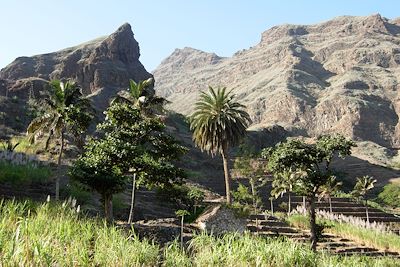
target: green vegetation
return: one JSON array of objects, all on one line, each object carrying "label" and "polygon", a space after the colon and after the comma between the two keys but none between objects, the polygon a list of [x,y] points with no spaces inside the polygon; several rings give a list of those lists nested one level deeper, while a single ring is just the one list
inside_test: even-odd
[{"label": "green vegetation", "polygon": [[[250,186],[251,194],[251,201],[252,209],[256,212],[261,204],[261,199],[258,193],[259,188],[265,185],[266,180],[264,179],[265,173],[265,166],[257,159],[257,155],[252,148],[245,144],[242,144],[240,147],[234,162],[234,171],[242,178],[247,178],[249,182]],[[237,193],[241,192],[245,193],[243,188],[239,189],[238,187]],[[240,194],[233,197],[236,202],[238,196],[240,199]],[[242,201],[248,202],[245,197]]]},{"label": "green vegetation", "polygon": [[368,191],[369,191],[374,188],[374,184],[378,181],[369,176],[362,176],[364,177],[357,178],[357,181],[352,192],[353,197],[360,200],[365,200],[366,216],[368,222],[369,222],[368,203],[367,195]]},{"label": "green vegetation", "polygon": [[268,159],[268,168],[274,175],[274,180],[273,185],[274,189],[283,187],[287,188],[286,184],[291,184],[290,190],[300,195],[305,196],[308,203],[308,210],[310,222],[310,230],[311,248],[315,251],[317,243],[317,231],[315,207],[315,201],[317,196],[328,182],[333,174],[330,164],[334,156],[337,155],[342,158],[351,154],[351,148],[355,146],[354,142],[340,135],[325,135],[318,138],[316,144],[308,144],[303,141],[294,139],[278,144],[273,148],[263,149],[262,156]]},{"label": "green vegetation", "polygon": [[[341,222],[337,222],[325,219],[319,218],[317,222],[321,225],[325,225],[327,229],[328,228],[330,232],[339,236],[353,240],[371,247],[377,248],[377,249],[394,251],[400,253],[400,236],[392,233],[384,232],[371,228],[367,229],[353,224]],[[307,216],[296,214],[286,218],[287,222],[296,227],[302,229],[309,229],[309,222]]]},{"label": "green vegetation", "polygon": [[145,240],[140,241],[134,236],[128,236],[123,230],[107,226],[104,222],[94,219],[84,218],[73,209],[67,206],[55,205],[48,203],[39,205],[28,202],[20,203],[12,201],[0,201],[0,240],[1,244],[0,253],[0,262],[5,266],[144,266],[155,266],[158,261],[159,247]]},{"label": "green vegetation", "polygon": [[133,193],[131,206],[133,213],[134,201],[134,192],[140,184],[149,188],[156,187],[168,187],[175,183],[179,184],[184,175],[183,170],[174,166],[171,161],[177,160],[186,150],[164,131],[165,127],[158,118],[143,116],[141,110],[129,103],[122,103],[115,101],[106,111],[105,121],[97,126],[102,136],[92,140],[86,145],[84,153],[78,157],[70,171],[70,175],[72,179],[87,186],[101,195],[106,218],[111,221],[113,217],[112,210],[112,203],[113,195],[124,191],[131,175],[133,179]]},{"label": "green vegetation", "polygon": [[223,161],[226,195],[227,204],[231,204],[230,191],[230,174],[228,166],[228,151],[230,147],[238,145],[246,133],[246,130],[251,121],[249,114],[245,110],[244,106],[235,101],[235,95],[232,94],[232,91],[226,93],[226,88],[218,88],[215,90],[210,86],[208,92],[202,92],[199,99],[195,104],[195,110],[190,119],[190,128],[193,132],[193,139],[195,144],[203,151],[207,151],[213,156],[219,153],[222,157]]},{"label": "green vegetation", "polygon": [[400,208],[400,185],[398,184],[390,183],[386,185],[385,185],[382,192],[378,194],[378,201],[379,201],[392,208]]},{"label": "green vegetation", "polygon": [[[60,141],[60,147],[58,157],[58,166],[60,169],[65,142],[66,134],[71,133],[76,139],[81,141],[77,143],[83,144],[82,138],[92,119],[90,103],[88,99],[84,97],[79,86],[75,82],[69,81],[64,83],[59,80],[53,80],[49,83],[50,89],[47,96],[44,99],[41,107],[42,109],[42,114],[32,120],[27,129],[28,136],[31,143],[35,143],[38,136],[45,134],[47,135],[45,149],[47,149],[52,138],[55,137]],[[59,200],[59,175],[56,176],[56,200]]]},{"label": "green vegetation", "polygon": [[303,245],[286,239],[266,238],[256,237],[249,234],[228,234],[221,237],[215,237],[204,234],[200,234],[191,241],[189,247],[189,252],[185,254],[179,253],[179,246],[173,244],[164,251],[165,261],[165,266],[269,266],[273,267],[296,266],[300,267],[319,266],[333,267],[346,266],[363,266],[367,267],[390,266],[398,266],[399,260],[388,258],[375,259],[370,257],[349,257],[333,256],[325,252],[315,253],[311,250]]},{"label": "green vegetation", "polygon": [[4,266],[277,266],[331,266],[398,266],[398,260],[387,258],[376,259],[368,257],[347,257],[333,256],[324,252],[315,253],[301,244],[283,239],[267,239],[253,236],[249,234],[229,234],[222,237],[215,237],[204,234],[196,235],[190,243],[188,252],[182,251],[177,240],[162,249],[157,245],[147,240],[139,240],[136,236],[114,226],[110,226],[97,219],[90,219],[76,212],[74,208],[66,205],[48,203],[42,204],[36,204],[29,202],[20,203],[13,201],[0,201],[0,240],[2,245],[0,249],[0,260]]},{"label": "green vegetation", "polygon": [[38,166],[37,164],[31,163],[20,165],[13,164],[9,162],[5,161],[0,161],[0,182],[5,183],[9,183],[15,186],[18,185],[28,185],[32,183],[41,183],[48,182],[52,174],[50,168],[45,166]]}]

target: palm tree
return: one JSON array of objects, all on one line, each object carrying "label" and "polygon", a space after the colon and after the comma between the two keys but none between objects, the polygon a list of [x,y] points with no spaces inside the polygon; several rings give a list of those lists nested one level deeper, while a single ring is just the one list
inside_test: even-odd
[{"label": "palm tree", "polygon": [[292,213],[291,212],[291,193],[296,182],[297,177],[298,177],[296,173],[291,171],[292,170],[286,170],[273,180],[272,184],[273,188],[271,192],[271,195],[275,197],[276,200],[278,197],[282,197],[285,193],[288,193],[288,214]]},{"label": "palm tree", "polygon": [[369,222],[368,205],[366,195],[368,191],[374,188],[374,184],[378,181],[377,180],[367,175],[356,179],[358,180],[357,181],[352,192],[352,195],[357,198],[360,198],[365,200],[366,214],[367,221]]},{"label": "palm tree", "polygon": [[111,104],[115,102],[121,102],[130,104],[141,110],[142,114],[147,116],[151,116],[156,114],[162,112],[164,104],[168,101],[161,97],[155,95],[147,89],[153,86],[154,82],[153,78],[149,78],[149,79],[137,82],[137,84],[134,80],[130,79],[129,88],[121,94],[116,96],[112,101]]},{"label": "palm tree", "polygon": [[228,152],[229,148],[238,144],[246,133],[247,128],[251,122],[250,116],[245,110],[245,106],[235,101],[235,95],[232,94],[232,91],[227,92],[225,87],[214,90],[210,85],[208,92],[202,92],[199,99],[195,104],[195,110],[190,119],[190,127],[193,132],[193,141],[202,151],[206,151],[214,156],[218,153],[222,155],[225,181],[227,204],[231,203],[230,192],[230,176],[228,166]]},{"label": "palm tree", "polygon": [[[136,82],[130,78],[129,87],[122,95],[118,95],[111,101],[111,105],[114,103],[126,103],[140,110],[142,115],[151,117],[158,113],[161,113],[163,109],[163,105],[167,102],[164,98],[156,96],[148,90],[154,83],[153,77],[148,79]],[[137,185],[136,182],[137,174],[138,170],[134,169],[132,177],[132,185],[131,202],[130,211],[128,219],[128,224],[131,224],[133,217],[133,213],[135,202],[135,193]]]},{"label": "palm tree", "polygon": [[[73,128],[74,128],[79,119],[75,115],[81,112],[86,112],[90,107],[90,103],[87,98],[84,98],[80,87],[73,81],[62,82],[59,80],[53,80],[49,82],[50,88],[48,94],[44,99],[42,107],[44,110],[44,114],[32,120],[27,129],[27,134],[31,143],[35,143],[38,136],[47,135],[45,149],[47,150],[51,139],[55,137],[59,139],[60,146],[57,163],[59,169],[60,168],[64,149],[66,133]],[[59,200],[59,186],[60,178],[57,174],[56,181],[56,200]]]},{"label": "palm tree", "polygon": [[332,214],[332,205],[331,196],[338,191],[339,191],[340,186],[344,183],[337,181],[336,177],[332,175],[332,176],[329,177],[327,181],[322,187],[320,194],[321,197],[328,197],[330,211]]}]

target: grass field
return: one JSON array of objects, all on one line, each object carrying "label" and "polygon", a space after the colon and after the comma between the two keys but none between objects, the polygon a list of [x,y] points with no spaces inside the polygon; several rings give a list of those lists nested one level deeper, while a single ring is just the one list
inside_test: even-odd
[{"label": "grass field", "polygon": [[198,235],[191,241],[187,250],[183,252],[177,242],[162,248],[148,240],[140,240],[134,235],[130,234],[125,230],[105,224],[102,220],[94,218],[88,218],[67,205],[56,205],[51,203],[35,204],[30,202],[0,201],[0,260],[2,266],[278,266],[399,266],[399,261],[389,258],[344,257],[334,256],[324,253],[314,253],[305,246],[288,240],[280,239],[265,239],[245,234],[229,234],[222,237],[216,237],[203,234]]}]

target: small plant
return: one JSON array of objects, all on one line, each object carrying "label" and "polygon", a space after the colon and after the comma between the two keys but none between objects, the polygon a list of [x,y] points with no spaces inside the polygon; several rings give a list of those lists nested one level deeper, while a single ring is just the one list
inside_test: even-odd
[{"label": "small plant", "polygon": [[194,187],[192,187],[187,194],[188,198],[193,202],[193,211],[195,215],[197,212],[197,208],[201,203],[204,199],[205,195],[203,191],[201,189]]},{"label": "small plant", "polygon": [[374,188],[374,184],[378,181],[372,177],[368,176],[362,176],[364,177],[357,178],[357,182],[354,187],[352,194],[356,199],[360,199],[365,201],[366,215],[367,222],[369,222],[368,204],[368,200],[366,196],[368,192],[369,191]]},{"label": "small plant", "polygon": [[19,142],[15,143],[11,142],[13,141],[9,139],[4,142],[3,142],[2,146],[3,144],[3,150],[10,152],[14,152],[18,145],[19,147],[20,143]]},{"label": "small plant", "polygon": [[191,214],[187,211],[185,210],[178,210],[175,212],[176,216],[181,217],[181,224],[180,241],[181,248],[183,251],[183,234],[184,218],[185,216]]}]

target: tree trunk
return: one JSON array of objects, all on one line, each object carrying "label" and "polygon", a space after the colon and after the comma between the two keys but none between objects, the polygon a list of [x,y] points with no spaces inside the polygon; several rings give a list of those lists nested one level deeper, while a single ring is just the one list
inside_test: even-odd
[{"label": "tree trunk", "polygon": [[231,203],[230,190],[230,177],[228,163],[228,156],[225,150],[223,150],[221,154],[222,155],[224,171],[226,195],[226,200],[227,204],[229,204]]},{"label": "tree trunk", "polygon": [[329,196],[329,201],[330,213],[333,213],[332,205],[331,196]]},{"label": "tree trunk", "polygon": [[368,206],[367,199],[365,200],[366,214],[367,222],[369,223],[370,222],[369,219]]},{"label": "tree trunk", "polygon": [[105,195],[107,196],[103,196],[104,202],[104,209],[105,217],[108,222],[112,222],[113,220],[113,209],[112,200],[113,196],[111,195]]},{"label": "tree trunk", "polygon": [[253,207],[255,212],[257,209],[256,197],[255,186],[255,182],[252,177],[251,179],[250,177],[250,182],[252,197]]},{"label": "tree trunk", "polygon": [[56,196],[55,198],[57,202],[59,200],[60,182],[60,177],[61,171],[60,173],[62,158],[64,147],[64,131],[62,131],[61,134],[61,145],[59,154],[58,159],[58,173],[56,177]]},{"label": "tree trunk", "polygon": [[131,202],[130,211],[128,221],[128,223],[130,226],[133,220],[133,217],[135,201],[136,182],[136,171],[133,175],[132,182],[132,187]]},{"label": "tree trunk", "polygon": [[310,224],[310,235],[311,249],[314,251],[316,251],[317,239],[316,226],[316,222],[315,203],[315,195],[308,197],[308,202],[309,206],[308,209]]},{"label": "tree trunk", "polygon": [[181,248],[183,251],[183,228],[184,220],[184,216],[182,216],[181,219],[181,231],[180,238]]},{"label": "tree trunk", "polygon": [[270,200],[271,212],[273,216],[274,212],[273,201],[271,198]]},{"label": "tree trunk", "polygon": [[288,195],[288,214],[292,213],[291,212],[291,194],[289,190]]}]

